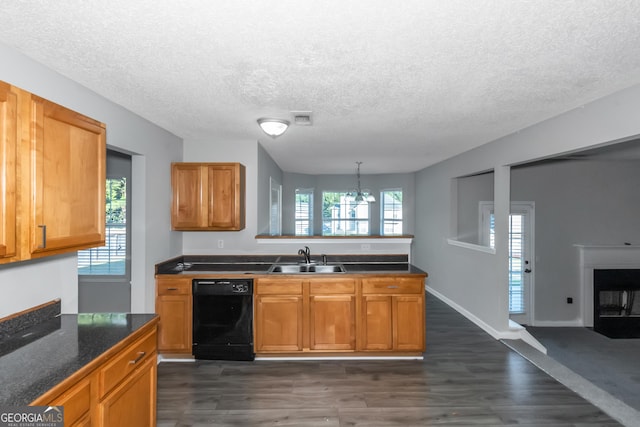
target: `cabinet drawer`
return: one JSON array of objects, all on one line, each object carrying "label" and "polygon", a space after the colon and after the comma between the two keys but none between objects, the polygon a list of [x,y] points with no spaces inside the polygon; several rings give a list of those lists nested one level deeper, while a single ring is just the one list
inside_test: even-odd
[{"label": "cabinet drawer", "polygon": [[74,386],[62,395],[50,402],[48,406],[64,406],[64,417],[65,425],[73,426],[78,421],[89,413],[91,405],[91,395],[90,391],[91,387],[91,383],[89,380],[85,380]]},{"label": "cabinet drawer", "polygon": [[192,284],[192,280],[164,279],[158,279],[157,282],[157,295],[187,295],[191,294]]},{"label": "cabinet drawer", "polygon": [[310,295],[348,294],[355,294],[355,280],[334,279],[318,280],[315,279],[310,282]]},{"label": "cabinet drawer", "polygon": [[107,393],[123,379],[149,358],[155,356],[157,338],[155,331],[138,340],[114,357],[114,359],[104,366],[99,373],[99,395],[101,398]]},{"label": "cabinet drawer", "polygon": [[273,280],[263,280],[261,279],[255,284],[254,293],[261,295],[302,295],[302,281],[298,280],[294,281],[289,281],[283,280],[279,281]]},{"label": "cabinet drawer", "polygon": [[423,280],[419,278],[380,277],[362,280],[362,290],[363,294],[418,294],[424,292]]}]

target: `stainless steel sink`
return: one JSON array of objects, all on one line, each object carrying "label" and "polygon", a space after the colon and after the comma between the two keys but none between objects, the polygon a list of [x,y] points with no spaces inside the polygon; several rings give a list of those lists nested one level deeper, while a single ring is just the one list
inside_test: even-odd
[{"label": "stainless steel sink", "polygon": [[321,264],[275,264],[267,271],[270,273],[294,274],[303,273],[312,273],[316,274],[329,273],[341,273],[345,271],[342,265],[338,264],[331,264],[327,265]]}]

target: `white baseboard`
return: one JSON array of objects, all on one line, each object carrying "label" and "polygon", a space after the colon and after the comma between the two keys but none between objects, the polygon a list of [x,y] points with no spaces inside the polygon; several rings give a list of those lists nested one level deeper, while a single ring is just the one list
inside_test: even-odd
[{"label": "white baseboard", "polygon": [[256,356],[255,361],[315,361],[338,360],[342,361],[363,360],[424,360],[424,356],[347,356],[343,357],[337,356],[325,356],[320,355],[316,356],[305,356],[297,357],[293,356],[289,357],[262,357]]},{"label": "white baseboard", "polygon": [[454,309],[479,327],[495,339],[497,340],[506,339],[520,339],[545,354],[547,353],[546,348],[537,340],[533,336],[527,332],[525,328],[512,321],[509,321],[510,326],[509,330],[504,331],[500,331],[494,328],[461,306],[437,291],[428,286],[426,286],[427,291]]},{"label": "white baseboard", "polygon": [[157,357],[157,364],[164,362],[168,362],[175,363],[173,362],[182,363],[192,363],[196,361],[195,358],[186,356],[182,357],[168,356],[164,356],[159,354]]},{"label": "white baseboard", "polygon": [[539,327],[582,327],[584,326],[582,321],[578,319],[573,320],[555,321],[544,321],[536,320],[532,326]]}]

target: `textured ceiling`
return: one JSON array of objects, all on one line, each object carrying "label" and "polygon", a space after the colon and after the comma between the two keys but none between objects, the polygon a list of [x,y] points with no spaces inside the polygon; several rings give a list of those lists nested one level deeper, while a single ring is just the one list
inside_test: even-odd
[{"label": "textured ceiling", "polygon": [[[209,0],[36,0],[0,2],[0,41],[187,140],[259,140],[284,171],[318,174],[355,172],[355,161],[362,161],[362,174],[414,171],[629,86],[640,83],[640,0],[407,0],[392,2],[385,0],[281,0],[277,1]],[[277,140],[264,136],[255,121],[262,116],[291,119],[291,111],[313,111],[313,126],[293,126]]]}]

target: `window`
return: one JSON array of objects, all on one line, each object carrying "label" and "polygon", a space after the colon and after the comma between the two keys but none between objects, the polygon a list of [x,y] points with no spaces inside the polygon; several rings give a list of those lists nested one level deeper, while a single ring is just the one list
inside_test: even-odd
[{"label": "window", "polygon": [[397,189],[393,190],[385,190],[381,192],[381,235],[402,235],[403,231],[403,215],[402,208],[403,194],[401,189]]},{"label": "window", "polygon": [[295,198],[295,236],[309,236],[313,234],[313,189],[296,189]]},{"label": "window", "polygon": [[270,180],[270,235],[281,235],[282,213],[281,203],[282,195],[282,186],[276,181],[271,177]]},{"label": "window", "polygon": [[323,192],[322,221],[322,235],[327,236],[369,235],[369,204],[363,203],[358,203],[346,200],[347,192]]},{"label": "window", "polygon": [[129,258],[129,240],[127,230],[127,219],[129,214],[128,203],[130,191],[130,168],[131,162],[130,157],[108,150],[107,158],[106,198],[105,202],[106,216],[106,233],[104,246],[78,251],[78,275],[83,276],[105,276],[114,277],[119,276],[128,279],[129,275],[128,266]]}]

